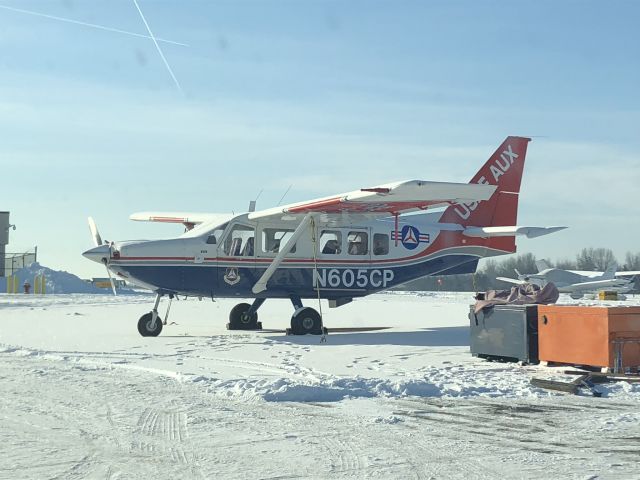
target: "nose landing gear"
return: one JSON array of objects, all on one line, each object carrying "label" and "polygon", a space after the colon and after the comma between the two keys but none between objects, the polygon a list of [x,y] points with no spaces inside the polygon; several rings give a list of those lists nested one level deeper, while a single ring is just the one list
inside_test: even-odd
[{"label": "nose landing gear", "polygon": [[169,302],[165,316],[164,321],[159,317],[158,308],[162,294],[157,294],[153,309],[152,311],[139,318],[138,325],[138,330],[141,336],[149,337],[150,336],[154,337],[159,335],[161,333],[163,326],[167,324],[172,302],[174,295],[169,293]]}]

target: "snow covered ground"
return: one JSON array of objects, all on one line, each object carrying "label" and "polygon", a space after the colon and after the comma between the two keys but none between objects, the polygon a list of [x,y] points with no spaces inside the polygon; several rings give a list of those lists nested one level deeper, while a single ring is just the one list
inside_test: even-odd
[{"label": "snow covered ground", "polygon": [[[317,336],[291,337],[284,334],[293,308],[286,301],[268,301],[259,312],[265,328],[262,332],[230,332],[224,329],[229,310],[239,301],[173,301],[170,322],[158,338],[143,338],[136,333],[137,318],[151,309],[152,296],[54,295],[44,297],[0,295],[0,478],[466,478],[640,478],[640,385],[614,384],[603,387],[605,398],[553,394],[530,386],[530,377],[559,377],[563,369],[485,362],[469,355],[467,315],[471,294],[378,294],[336,309],[323,308],[327,327],[351,327],[350,331],[331,333],[323,344]],[[373,331],[358,331],[364,327],[391,327]],[[633,296],[624,303],[640,303]]]}]

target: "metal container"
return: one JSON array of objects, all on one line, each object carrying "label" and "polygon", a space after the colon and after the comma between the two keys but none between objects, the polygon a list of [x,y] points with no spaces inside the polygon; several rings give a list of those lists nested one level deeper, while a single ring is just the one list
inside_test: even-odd
[{"label": "metal container", "polygon": [[640,306],[618,306],[614,307],[598,306],[541,305],[539,309],[539,336],[540,359],[545,361],[570,364],[621,369],[629,367],[634,368],[640,366]]},{"label": "metal container", "polygon": [[469,312],[470,326],[470,346],[472,355],[482,358],[497,359],[508,361],[521,361],[527,363],[538,363],[538,305],[498,305],[484,309],[476,314],[472,304]]}]

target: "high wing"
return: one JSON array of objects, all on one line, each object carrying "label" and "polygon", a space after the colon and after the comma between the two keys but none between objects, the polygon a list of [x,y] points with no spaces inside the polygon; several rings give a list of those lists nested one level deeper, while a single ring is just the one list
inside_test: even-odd
[{"label": "high wing", "polygon": [[140,212],[129,215],[130,220],[137,221],[155,222],[164,223],[181,223],[189,230],[202,223],[221,224],[226,222],[233,218],[233,214],[209,213],[179,212]]},{"label": "high wing", "polygon": [[[596,278],[601,276],[605,272],[597,271],[593,271],[571,270],[566,270],[568,271],[585,277]],[[640,275],[640,271],[616,271],[615,274],[615,278],[634,277],[632,276]]]},{"label": "high wing", "polygon": [[311,213],[336,214],[364,214],[372,216],[385,216],[447,206],[458,203],[470,203],[488,200],[497,188],[495,185],[423,181],[419,180],[396,182],[327,197],[287,205],[250,213],[248,219],[271,218]]}]

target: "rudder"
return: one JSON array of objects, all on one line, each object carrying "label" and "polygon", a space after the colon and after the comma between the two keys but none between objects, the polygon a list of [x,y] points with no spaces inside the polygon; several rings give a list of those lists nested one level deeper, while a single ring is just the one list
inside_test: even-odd
[{"label": "rudder", "polygon": [[[459,204],[450,206],[445,211],[440,221],[444,223],[456,223],[465,226],[517,226],[518,201],[528,142],[532,139],[524,137],[509,136],[496,150],[474,176],[469,183],[489,184],[498,186],[492,197],[485,201]],[[486,240],[485,246],[502,250],[515,252],[515,237],[494,237]]]}]

